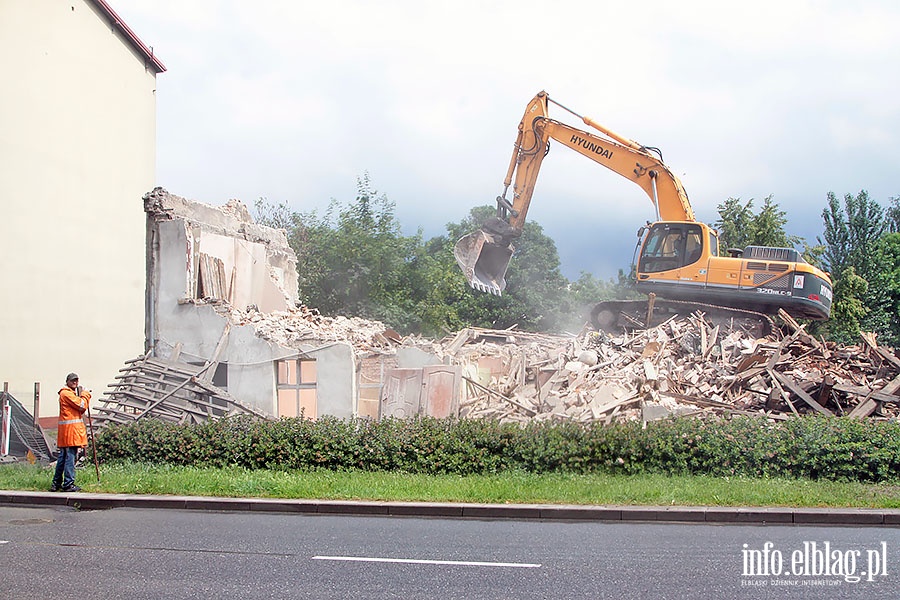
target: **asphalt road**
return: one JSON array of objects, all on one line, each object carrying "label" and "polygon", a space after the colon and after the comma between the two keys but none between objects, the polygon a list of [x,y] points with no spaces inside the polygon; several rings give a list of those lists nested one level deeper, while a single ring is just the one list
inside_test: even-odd
[{"label": "asphalt road", "polygon": [[[101,598],[463,598],[467,599],[732,598],[820,598],[863,599],[897,598],[900,587],[900,528],[569,522],[268,514],[122,508],[99,511],[0,505],[0,597],[20,599],[74,597]],[[828,556],[828,575],[820,574],[823,556]]]}]

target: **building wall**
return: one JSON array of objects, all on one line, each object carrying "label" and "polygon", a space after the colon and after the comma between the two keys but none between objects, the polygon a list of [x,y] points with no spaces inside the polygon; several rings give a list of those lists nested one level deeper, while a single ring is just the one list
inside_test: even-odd
[{"label": "building wall", "polygon": [[0,379],[10,382],[10,391],[29,406],[34,382],[42,382],[42,416],[56,412],[55,396],[68,371],[78,371],[83,384],[98,393],[111,383],[124,361],[143,352],[145,223],[141,196],[155,184],[155,71],[113,28],[93,4],[84,0],[3,0],[0,4],[0,65],[4,83],[0,101],[0,356]]},{"label": "building wall", "polygon": [[[288,348],[258,337],[253,325],[229,325],[230,304],[223,302],[218,305],[192,297],[196,273],[192,273],[197,255],[206,251],[225,263],[226,274],[234,269],[233,294],[265,311],[290,309],[296,301],[296,260],[283,235],[276,241],[275,231],[248,223],[249,214],[228,215],[227,211],[173,196],[162,190],[153,190],[161,202],[158,208],[169,210],[168,219],[150,216],[148,258],[150,266],[148,320],[149,345],[155,356],[169,359],[177,346],[180,361],[202,363],[210,359],[223,339],[218,361],[227,365],[227,391],[231,396],[273,415],[278,415],[276,361],[302,355],[317,361],[317,414],[345,418],[354,415],[356,392],[356,368],[353,348],[348,343],[311,340],[300,348]],[[235,248],[242,248],[241,254],[259,257],[252,267],[243,268],[233,259]],[[289,283],[287,289],[279,288],[273,280],[276,275]]]}]

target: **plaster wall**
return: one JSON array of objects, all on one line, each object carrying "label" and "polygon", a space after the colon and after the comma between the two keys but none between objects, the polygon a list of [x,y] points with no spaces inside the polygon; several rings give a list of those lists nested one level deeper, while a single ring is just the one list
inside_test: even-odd
[{"label": "plaster wall", "polygon": [[55,397],[68,371],[78,371],[82,383],[98,393],[111,383],[124,361],[141,354],[144,317],[144,217],[140,197],[155,184],[156,73],[86,0],[4,0],[0,2],[0,70],[3,74],[3,92],[0,96],[0,272],[0,379],[10,382],[10,392],[29,407],[36,381],[42,384],[41,416],[57,413]]},{"label": "plaster wall", "polygon": [[421,368],[427,366],[439,365],[442,364],[441,359],[432,353],[426,352],[420,349],[412,347],[406,348],[399,348],[396,354],[397,368]]},{"label": "plaster wall", "polygon": [[[262,244],[228,236],[209,233],[205,233],[200,236],[199,251],[221,259],[224,263],[225,281],[230,293],[228,300],[233,306],[244,308],[250,305],[255,305],[263,312],[289,309],[284,292],[273,279],[267,259],[266,247]],[[270,267],[280,275],[280,281],[284,280],[282,267]]]},{"label": "plaster wall", "polygon": [[[154,327],[154,345],[157,355],[167,359],[177,344],[181,343],[181,359],[200,363],[212,357],[228,322],[228,317],[219,313],[213,305],[194,302],[189,296],[193,252],[202,249],[220,258],[227,257],[239,266],[241,260],[232,257],[256,246],[264,249],[252,268],[238,269],[234,278],[239,290],[247,281],[237,279],[237,273],[249,273],[252,282],[257,273],[265,273],[266,259],[265,247],[242,239],[205,231],[206,226],[177,219],[155,221],[150,251],[154,258],[151,280],[154,292],[148,296],[154,299],[148,310],[152,312]],[[219,359],[220,363],[227,363],[228,391],[234,397],[272,414],[277,414],[276,374],[275,361],[303,354],[317,361],[317,413],[345,417],[353,416],[355,407],[355,360],[352,346],[345,343],[324,342],[317,344],[313,341],[299,348],[287,348],[258,337],[252,325],[232,325]],[[285,308],[284,293],[270,280],[266,283],[281,296],[281,309]]]}]

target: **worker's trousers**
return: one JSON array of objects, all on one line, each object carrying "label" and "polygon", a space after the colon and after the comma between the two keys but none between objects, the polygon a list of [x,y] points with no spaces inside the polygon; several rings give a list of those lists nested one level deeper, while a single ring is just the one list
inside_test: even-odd
[{"label": "worker's trousers", "polygon": [[67,488],[73,486],[75,482],[75,463],[79,447],[75,446],[73,447],[59,447],[58,457],[54,477],[52,483],[58,488]]}]

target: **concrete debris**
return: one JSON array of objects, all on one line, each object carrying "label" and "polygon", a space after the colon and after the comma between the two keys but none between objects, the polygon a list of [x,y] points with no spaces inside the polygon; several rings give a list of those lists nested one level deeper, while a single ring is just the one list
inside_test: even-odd
[{"label": "concrete debris", "polygon": [[882,418],[898,414],[900,361],[889,349],[879,347],[871,335],[864,336],[861,345],[840,347],[818,341],[785,314],[786,331],[755,339],[740,327],[729,329],[706,321],[700,311],[686,318],[674,318],[653,328],[611,336],[594,330],[567,336],[517,331],[469,328],[438,342],[413,336],[402,337],[380,322],[354,317],[327,317],[308,307],[263,313],[252,307],[242,311],[223,304],[217,307],[236,325],[252,324],[260,337],[285,347],[300,348],[331,342],[351,343],[357,356],[388,355],[410,346],[426,351],[445,364],[460,365],[462,382],[458,415],[465,418],[496,418],[502,421],[557,420],[610,423],[627,420],[651,420],[676,415],[746,414],[778,419],[808,413]]},{"label": "concrete debris", "polygon": [[341,316],[331,317],[323,316],[316,310],[302,306],[285,311],[261,312],[252,306],[244,310],[233,308],[227,305],[221,305],[216,308],[225,314],[234,325],[253,325],[258,336],[284,347],[299,349],[307,348],[311,345],[330,342],[346,342],[352,345],[358,354],[375,352],[390,353],[396,348],[398,338],[397,334],[378,321],[367,320],[362,318]]},{"label": "concrete debris", "polygon": [[864,336],[862,345],[841,347],[816,340],[792,319],[786,320],[788,332],[757,339],[749,337],[742,329],[727,330],[709,323],[699,311],[687,318],[672,319],[659,326],[612,337],[596,332],[564,337],[470,328],[442,343],[447,359],[462,366],[464,385],[460,416],[468,418],[490,417],[503,421],[556,420],[609,423],[626,420],[651,420],[676,415],[745,414],[781,419],[808,413],[862,417],[890,418],[898,416],[900,361],[890,349],[878,347],[871,335]]}]

